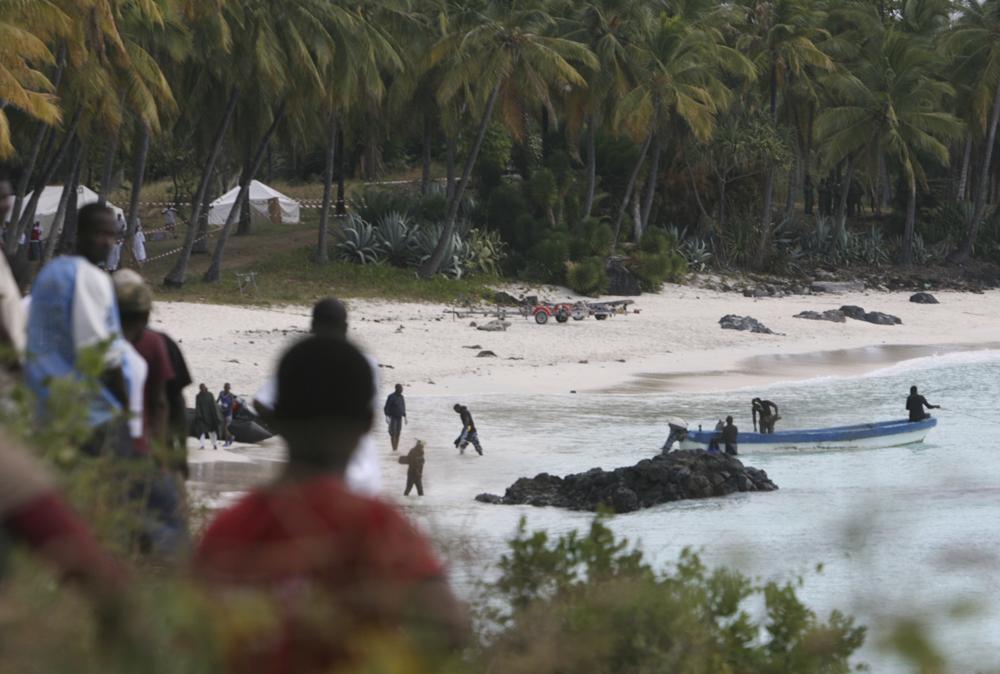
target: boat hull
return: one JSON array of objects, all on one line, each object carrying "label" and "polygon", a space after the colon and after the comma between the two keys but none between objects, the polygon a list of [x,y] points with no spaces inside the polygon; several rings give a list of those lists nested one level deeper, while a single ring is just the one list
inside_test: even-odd
[{"label": "boat hull", "polygon": [[[937,423],[937,419],[928,419],[920,422],[896,421],[865,424],[832,428],[784,431],[769,434],[751,433],[739,433],[738,448],[741,453],[750,452],[784,450],[822,450],[884,448],[908,445],[922,442]],[[679,442],[679,448],[685,450],[707,449],[713,438],[719,438],[720,433],[712,431],[689,431],[686,438]]]}]

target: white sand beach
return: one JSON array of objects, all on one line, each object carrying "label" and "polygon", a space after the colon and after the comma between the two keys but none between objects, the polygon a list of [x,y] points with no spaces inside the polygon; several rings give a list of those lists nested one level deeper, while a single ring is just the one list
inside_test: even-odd
[{"label": "white sand beach", "polygon": [[[507,332],[482,332],[469,325],[474,320],[481,324],[489,319],[454,319],[445,305],[358,300],[349,302],[352,338],[382,363],[383,389],[399,381],[413,394],[458,396],[470,394],[559,393],[605,390],[638,393],[650,390],[717,391],[820,376],[857,375],[907,359],[975,348],[1000,348],[1000,290],[983,294],[940,292],[938,306],[909,303],[910,293],[873,292],[757,299],[684,286],[666,286],[662,293],[635,298],[638,312],[600,322],[593,319],[541,325],[514,314]],[[229,381],[240,394],[252,394],[273,368],[283,349],[309,327],[309,306],[265,308],[162,302],[157,305],[153,323],[180,340],[196,381],[216,390]],[[900,316],[903,325],[881,326],[853,320],[837,323],[793,318],[799,311],[835,309],[847,303]],[[730,313],[753,316],[781,335],[764,335],[720,329],[719,318]],[[551,289],[540,294],[551,301],[576,301],[565,289]],[[483,349],[496,353],[496,358],[477,358]]]}]

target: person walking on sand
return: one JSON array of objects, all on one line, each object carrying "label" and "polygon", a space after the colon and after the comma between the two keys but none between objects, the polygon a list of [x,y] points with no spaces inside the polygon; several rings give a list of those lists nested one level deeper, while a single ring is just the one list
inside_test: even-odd
[{"label": "person walking on sand", "polygon": [[225,442],[224,447],[230,447],[233,443],[234,437],[231,431],[231,425],[233,418],[235,406],[235,395],[233,394],[229,383],[224,383],[224,389],[219,394],[216,401],[218,403],[223,419],[223,431]]},{"label": "person walking on sand", "polygon": [[423,442],[418,440],[414,446],[407,455],[399,457],[399,463],[408,466],[406,488],[405,486],[404,496],[409,496],[412,488],[416,487],[418,496],[423,496],[422,475],[425,462],[424,449],[425,447]]},{"label": "person walking on sand", "polygon": [[406,413],[405,400],[403,394],[403,386],[400,384],[396,384],[394,392],[388,396],[384,408],[384,414],[386,418],[391,442],[392,450],[397,452],[403,424],[406,419]]},{"label": "person walking on sand", "polygon": [[194,431],[199,439],[200,449],[204,449],[206,435],[211,439],[213,449],[217,449],[217,439],[222,423],[219,407],[205,384],[201,384],[196,398],[195,411]]},{"label": "person walking on sand", "polygon": [[928,403],[925,397],[919,394],[916,386],[911,386],[910,393],[906,401],[906,408],[909,413],[909,422],[918,422],[930,418],[930,415],[923,410],[928,409],[940,409],[940,406]]},{"label": "person walking on sand", "polygon": [[468,408],[460,404],[456,404],[453,408],[455,412],[459,414],[462,422],[462,430],[459,436],[455,441],[455,446],[460,449],[462,455],[470,442],[474,447],[479,455],[483,456],[483,449],[478,437],[478,433],[472,416]]}]

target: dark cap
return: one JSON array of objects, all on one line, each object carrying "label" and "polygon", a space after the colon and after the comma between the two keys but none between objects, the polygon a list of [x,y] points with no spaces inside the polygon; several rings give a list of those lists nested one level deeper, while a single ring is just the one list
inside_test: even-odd
[{"label": "dark cap", "polygon": [[278,368],[278,387],[275,417],[283,421],[302,421],[320,418],[334,418],[350,423],[371,423],[371,402],[375,393],[371,367],[359,350],[345,340],[324,336],[311,336],[291,347],[282,358]]}]

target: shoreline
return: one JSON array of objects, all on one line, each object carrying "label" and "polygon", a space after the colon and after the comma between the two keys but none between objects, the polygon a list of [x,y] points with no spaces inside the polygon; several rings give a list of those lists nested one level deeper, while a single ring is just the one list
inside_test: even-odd
[{"label": "shoreline", "polygon": [[[686,286],[666,286],[661,293],[634,298],[642,313],[542,326],[513,314],[506,332],[483,332],[470,325],[477,321],[447,316],[451,306],[382,300],[348,300],[351,339],[379,360],[383,394],[398,381],[414,396],[461,398],[470,395],[511,395],[589,393],[643,394],[653,391],[698,392],[728,390],[831,376],[861,375],[910,359],[961,351],[1000,349],[1000,290],[984,293],[940,292],[938,306],[909,303],[909,293],[875,292],[757,299]],[[251,396],[270,375],[283,350],[307,331],[311,310],[305,306],[253,307],[162,302],[154,309],[153,325],[177,338],[189,361],[196,385],[187,390],[190,397],[202,381],[213,391],[229,381],[237,393]],[[799,311],[837,308],[849,303],[901,316],[903,325],[879,326],[857,321],[834,323],[793,318]],[[729,313],[753,316],[781,335],[764,335],[720,329],[717,319]],[[553,301],[577,300],[564,289],[546,289],[544,296]]]}]

